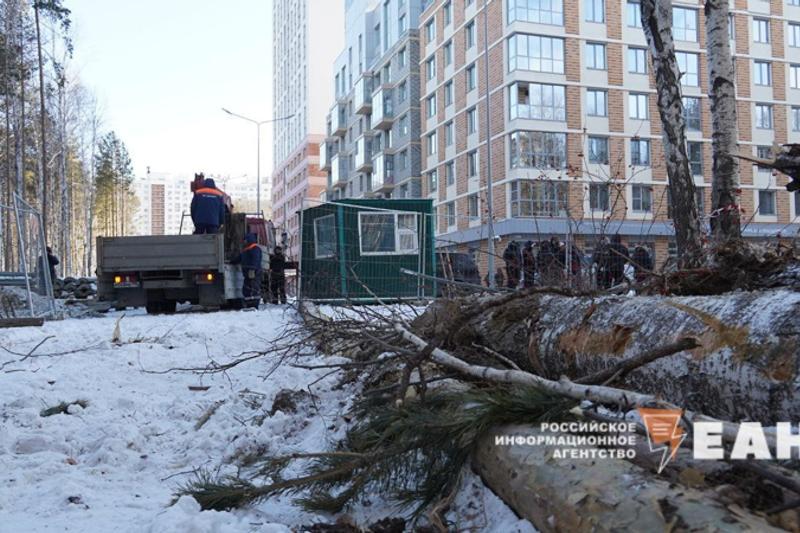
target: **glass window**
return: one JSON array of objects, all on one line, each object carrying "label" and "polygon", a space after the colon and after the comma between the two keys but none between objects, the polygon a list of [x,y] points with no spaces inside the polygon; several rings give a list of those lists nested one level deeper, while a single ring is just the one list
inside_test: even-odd
[{"label": "glass window", "polygon": [[399,153],[398,170],[404,170],[407,168],[408,158],[408,154],[407,150],[404,150]]},{"label": "glass window", "polygon": [[792,107],[791,112],[791,122],[793,131],[800,131],[800,107]]},{"label": "glass window", "polygon": [[631,149],[631,164],[635,166],[643,166],[645,167],[650,166],[650,141],[641,139],[631,139],[630,143]]},{"label": "glass window", "polygon": [[403,47],[398,53],[398,64],[400,68],[402,68],[406,65],[407,59],[407,51],[405,47]]},{"label": "glass window", "polygon": [[437,154],[438,141],[438,137],[436,131],[427,136],[426,141],[427,139],[427,152],[429,156]]},{"label": "glass window", "polygon": [[586,44],[586,52],[587,68],[591,69],[604,70],[606,69],[606,60],[605,45],[601,43],[592,43],[590,42]]},{"label": "glass window", "polygon": [[603,23],[605,21],[604,14],[604,0],[584,0],[584,9],[587,22]]},{"label": "glass window", "polygon": [[560,38],[532,35],[516,34],[508,39],[509,63],[509,71],[526,70],[539,72],[564,73],[564,40]]},{"label": "glass window", "polygon": [[566,134],[562,133],[530,131],[518,131],[510,134],[510,168],[562,169],[566,167]]},{"label": "glass window", "polygon": [[450,161],[445,164],[446,183],[449,187],[455,183],[455,165],[453,161]]},{"label": "glass window", "polygon": [[687,149],[690,167],[693,176],[703,176],[703,146],[701,142],[687,142]]},{"label": "glass window", "polygon": [[773,125],[773,121],[772,106],[767,104],[755,104],[756,118],[756,127],[760,129],[772,129]]},{"label": "glass window", "polygon": [[695,199],[698,211],[698,213],[702,215],[704,212],[705,207],[704,194],[704,187],[696,187],[695,192]]},{"label": "glass window", "polygon": [[[772,159],[773,157],[772,148],[769,146],[756,146],[756,154],[758,158],[765,159]],[[759,172],[768,173],[772,173],[772,168],[760,165],[757,167]]]},{"label": "glass window", "polygon": [[434,94],[427,98],[426,103],[426,107],[427,117],[430,118],[434,117],[436,114],[436,95]]},{"label": "glass window", "polygon": [[479,219],[479,200],[477,194],[472,194],[468,196],[468,216],[470,221],[475,221]]},{"label": "glass window", "polygon": [[637,1],[633,1],[629,0],[627,3],[626,12],[626,19],[628,27],[642,28],[641,15],[641,4]]},{"label": "glass window", "polygon": [[475,25],[474,21],[470,21],[465,27],[465,41],[466,49],[472,48],[475,44],[476,39],[475,38]]},{"label": "glass window", "polygon": [[564,25],[563,0],[507,0],[508,12],[508,22],[521,21],[555,25]]},{"label": "glass window", "polygon": [[648,95],[639,93],[629,93],[629,118],[643,120],[648,120]]},{"label": "glass window", "polygon": [[432,80],[436,77],[436,72],[435,57],[430,57],[426,62],[426,72],[427,80]]},{"label": "glass window", "polygon": [[680,7],[673,7],[673,36],[675,40],[697,42],[697,27],[698,15],[697,10]]},{"label": "glass window", "polygon": [[444,25],[447,26],[452,23],[452,2],[449,0],[444,3],[443,9]]},{"label": "glass window", "polygon": [[444,86],[444,93],[445,107],[450,106],[453,102],[453,82],[449,80]]},{"label": "glass window", "polygon": [[608,138],[604,137],[590,136],[588,138],[588,160],[590,163],[607,165],[609,161],[608,156]]},{"label": "glass window", "polygon": [[436,35],[435,18],[433,18],[428,22],[427,22],[425,26],[426,42],[431,43],[435,41]]},{"label": "glass window", "polygon": [[443,45],[444,66],[448,66],[452,63],[453,53],[453,46],[452,39]]},{"label": "glass window", "polygon": [[406,14],[404,13],[402,14],[401,14],[398,20],[398,30],[400,35],[401,35],[406,32],[407,28],[407,23]]},{"label": "glass window", "polygon": [[729,12],[728,17],[728,27],[729,39],[731,40],[735,40],[735,21],[734,14]]},{"label": "glass window", "polygon": [[475,64],[471,64],[473,65],[468,66],[465,71],[467,92],[474,90],[476,87],[476,68]]},{"label": "glass window", "polygon": [[404,114],[399,120],[399,132],[401,136],[405,136],[408,135],[408,129],[409,119],[407,114]]},{"label": "glass window", "polygon": [[681,75],[681,84],[685,86],[691,86],[695,87],[699,86],[699,55],[695,53],[681,52],[676,52],[676,59]]},{"label": "glass window", "polygon": [[433,192],[437,190],[438,186],[438,174],[436,170],[433,170],[428,173],[428,183],[429,191]]},{"label": "glass window", "polygon": [[632,185],[632,209],[636,212],[651,212],[652,208],[652,191],[649,186],[641,185]]},{"label": "glass window", "polygon": [[449,228],[456,225],[456,217],[455,202],[450,202],[445,205],[446,219],[446,224]]},{"label": "glass window", "polygon": [[467,173],[468,177],[472,178],[477,176],[478,164],[477,157],[478,159],[478,154],[476,150],[474,150],[467,153],[467,163],[468,171]]},{"label": "glass window", "polygon": [[454,141],[454,123],[451,121],[445,124],[445,146],[452,146]]},{"label": "glass window", "polygon": [[597,211],[609,211],[609,188],[608,184],[590,184],[589,189],[589,193],[590,209]]},{"label": "glass window", "polygon": [[603,117],[607,116],[607,93],[605,90],[595,89],[587,89],[587,114],[590,116],[599,116]]},{"label": "glass window", "polygon": [[682,98],[684,109],[684,119],[686,123],[686,129],[694,131],[701,131],[701,107],[700,98],[694,97],[684,97]]},{"label": "glass window", "polygon": [[639,48],[629,47],[627,56],[628,62],[628,71],[632,73],[645,74],[647,73],[647,50],[643,48]]},{"label": "glass window", "polygon": [[563,182],[540,180],[517,180],[510,183],[510,193],[511,213],[512,217],[559,216],[567,216],[568,184]]},{"label": "glass window", "polygon": [[565,86],[551,85],[519,82],[510,87],[510,100],[511,104],[510,119],[525,118],[543,120],[566,121],[566,109]]},{"label": "glass window", "polygon": [[477,132],[477,111],[475,106],[467,111],[467,130],[468,136]]},{"label": "glass window", "polygon": [[315,258],[319,259],[322,258],[333,257],[336,253],[336,243],[335,216],[333,214],[314,219],[314,242]]},{"label": "glass window", "polygon": [[760,190],[758,194],[759,203],[758,210],[759,215],[772,216],[776,215],[776,195],[775,191],[769,190]]},{"label": "glass window", "polygon": [[796,89],[800,88],[800,65],[796,64],[792,64],[794,65],[790,65],[789,74],[789,79],[790,87]]},{"label": "glass window", "polygon": [[753,79],[755,85],[766,86],[771,86],[771,63],[764,61],[755,61],[754,64]]},{"label": "glass window", "polygon": [[769,20],[761,18],[753,18],[753,41],[757,43],[769,43],[770,41]]},{"label": "glass window", "polygon": [[361,211],[359,215],[359,238],[361,255],[399,255],[415,253],[419,250],[419,239],[417,214],[399,213],[374,213]]},{"label": "glass window", "polygon": [[399,84],[398,89],[398,100],[399,102],[403,102],[406,100],[407,96],[407,82],[404,81]]},{"label": "glass window", "polygon": [[789,47],[800,47],[800,24],[795,23],[791,23],[788,25],[789,39]]}]

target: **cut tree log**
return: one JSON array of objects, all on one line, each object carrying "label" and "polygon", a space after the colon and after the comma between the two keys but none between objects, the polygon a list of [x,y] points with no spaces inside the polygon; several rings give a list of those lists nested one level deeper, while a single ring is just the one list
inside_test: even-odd
[{"label": "cut tree log", "polygon": [[[449,324],[460,324],[441,348],[454,353],[473,350],[473,343],[488,347],[513,361],[521,368],[556,381],[563,376],[575,379],[614,368],[622,361],[670,344],[682,337],[696,337],[701,347],[659,359],[632,371],[614,385],[642,394],[656,396],[684,408],[731,421],[750,420],[770,424],[780,421],[800,419],[800,376],[800,293],[784,290],[772,290],[697,297],[568,297],[552,295],[529,295],[506,301],[502,306],[488,306],[481,313],[481,299],[436,302],[413,325],[414,332],[424,338],[433,338],[436,331],[446,331]],[[464,314],[470,314],[469,320],[459,321]]]}]

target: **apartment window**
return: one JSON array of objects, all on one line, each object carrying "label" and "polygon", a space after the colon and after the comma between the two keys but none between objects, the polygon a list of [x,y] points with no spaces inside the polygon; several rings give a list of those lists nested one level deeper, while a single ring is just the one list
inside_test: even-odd
[{"label": "apartment window", "polygon": [[789,0],[786,2],[790,5],[796,6],[800,6],[800,0]]},{"label": "apartment window", "polygon": [[607,93],[605,90],[593,89],[587,89],[587,114],[590,116],[598,116],[603,117],[607,116]]},{"label": "apartment window", "polygon": [[475,21],[470,21],[465,27],[465,45],[466,49],[472,48],[475,44]]},{"label": "apartment window", "polygon": [[453,54],[453,44],[451,39],[443,46],[444,66],[448,66],[452,64]]},{"label": "apartment window", "polygon": [[688,142],[687,147],[688,157],[691,171],[694,176],[703,176],[703,146],[701,142]]},{"label": "apartment window", "polygon": [[397,213],[381,213],[359,212],[359,235],[361,255],[403,255],[417,252],[419,248],[419,239],[417,214]]},{"label": "apartment window", "polygon": [[682,98],[684,110],[684,119],[686,123],[686,129],[694,131],[701,131],[701,107],[700,99],[696,97],[684,97]]},{"label": "apartment window", "polygon": [[404,114],[399,120],[399,132],[402,137],[408,135],[409,127],[408,129],[409,119],[408,114]]},{"label": "apartment window", "polygon": [[600,164],[607,165],[609,161],[608,156],[608,138],[604,137],[588,136],[588,159],[589,163]]},{"label": "apartment window", "polygon": [[563,4],[562,0],[507,0],[508,12],[508,22],[520,21],[563,26],[564,22]]},{"label": "apartment window", "polygon": [[590,184],[589,189],[589,195],[590,209],[596,211],[609,211],[609,188],[608,184]]},{"label": "apartment window", "polygon": [[509,70],[526,70],[539,72],[564,73],[564,40],[560,38],[548,37],[533,35],[516,34],[508,39],[509,63]]},{"label": "apartment window", "polygon": [[682,85],[695,87],[699,85],[699,55],[695,53],[681,52],[676,52],[676,59],[681,76],[680,80]]},{"label": "apartment window", "polygon": [[728,17],[728,26],[729,40],[735,40],[735,21],[734,14],[729,12]]},{"label": "apartment window", "polygon": [[327,215],[314,220],[314,233],[315,259],[325,258],[332,257],[336,254],[336,242],[337,244],[335,221],[335,215]]},{"label": "apartment window", "polygon": [[[757,157],[761,159],[773,159],[772,148],[769,146],[757,146],[756,151]],[[762,166],[758,165],[758,171],[765,173],[771,173],[772,171],[771,167]]]},{"label": "apartment window", "polygon": [[510,168],[562,169],[566,167],[566,134],[562,133],[530,131],[518,131],[510,134]]},{"label": "apartment window", "polygon": [[454,141],[454,124],[451,120],[450,122],[446,123],[444,127],[445,131],[445,146],[452,146]]},{"label": "apartment window", "polygon": [[447,186],[452,186],[455,182],[455,165],[453,161],[451,161],[445,164],[445,172],[446,182]]},{"label": "apartment window", "polygon": [[651,212],[652,208],[652,191],[650,187],[645,185],[632,185],[632,208],[634,212]]},{"label": "apartment window", "polygon": [[704,188],[698,186],[695,190],[695,201],[698,209],[698,213],[702,215],[704,212],[705,205],[704,196]]},{"label": "apartment window", "polygon": [[435,57],[430,57],[426,62],[426,77],[429,81],[434,79],[436,75]]},{"label": "apartment window", "polygon": [[682,41],[686,41],[697,42],[697,27],[698,15],[697,10],[679,7],[673,7],[673,25],[672,29],[674,39]]},{"label": "apartment window", "polygon": [[639,93],[629,93],[629,118],[633,119],[646,120],[648,119],[648,95]]},{"label": "apartment window", "polygon": [[443,9],[444,25],[447,26],[451,24],[452,20],[452,2],[449,0],[443,4]]},{"label": "apartment window", "polygon": [[760,129],[773,129],[773,113],[772,106],[768,104],[755,104],[756,120],[756,127]]},{"label": "apartment window", "polygon": [[545,120],[566,121],[566,111],[565,86],[551,85],[520,82],[510,86],[510,100],[511,104],[510,119],[523,118]]},{"label": "apartment window", "polygon": [[404,34],[407,30],[407,23],[406,14],[404,13],[402,14],[401,14],[398,20],[398,30],[400,35]]},{"label": "apartment window", "polygon": [[470,221],[475,221],[479,219],[479,200],[477,194],[472,194],[468,196],[468,216]]},{"label": "apartment window", "polygon": [[771,71],[771,63],[764,61],[754,61],[753,79],[755,85],[766,86],[771,86],[772,82]]},{"label": "apartment window", "polygon": [[758,193],[758,198],[759,202],[758,211],[759,215],[766,216],[772,216],[776,215],[776,195],[775,191],[769,190],[760,190]]},{"label": "apartment window", "polygon": [[477,81],[476,78],[476,68],[475,64],[471,64],[473,65],[468,66],[465,71],[467,93],[475,89]]},{"label": "apartment window", "polygon": [[426,23],[425,27],[426,43],[430,44],[435,41],[436,35],[435,18],[433,18],[428,22]]},{"label": "apartment window", "polygon": [[433,170],[428,173],[428,183],[429,191],[432,192],[436,191],[438,187],[438,174],[436,170]]},{"label": "apartment window", "polygon": [[444,102],[446,107],[452,105],[453,101],[453,82],[451,81],[444,84]]},{"label": "apartment window", "polygon": [[800,47],[800,24],[795,23],[791,23],[788,25],[789,39],[789,47]]},{"label": "apartment window", "polygon": [[605,21],[604,16],[604,0],[584,0],[584,9],[587,22],[603,23]]},{"label": "apartment window", "polygon": [[426,141],[427,139],[427,154],[430,156],[437,154],[438,140],[438,136],[435,131],[427,136]]},{"label": "apartment window", "polygon": [[769,26],[769,20],[761,18],[753,18],[753,41],[757,43],[770,43]]},{"label": "apartment window", "polygon": [[590,42],[586,44],[587,68],[591,69],[604,70],[606,69],[606,49],[604,44],[600,43],[592,43]]},{"label": "apartment window", "polygon": [[478,155],[477,150],[474,150],[467,153],[467,174],[469,178],[477,177],[478,165],[478,160],[477,162]]},{"label": "apartment window", "polygon": [[631,27],[642,28],[641,15],[641,5],[639,1],[634,1],[628,0],[626,8],[626,15],[627,25]]},{"label": "apartment window", "polygon": [[445,214],[446,212],[445,218],[448,228],[456,225],[456,217],[455,202],[448,202],[445,206]]},{"label": "apartment window", "polygon": [[467,132],[469,136],[477,132],[477,109],[474,107],[467,111],[466,115],[467,119]]},{"label": "apartment window", "polygon": [[408,82],[404,81],[398,85],[398,101],[402,103],[403,102],[407,99],[407,93],[408,95],[407,87],[407,83]]},{"label": "apartment window", "polygon": [[436,95],[434,94],[427,98],[426,103],[426,108],[427,118],[433,118],[436,114]]},{"label": "apartment window", "polygon": [[789,74],[789,79],[790,87],[796,89],[800,88],[800,65],[796,64],[792,64],[794,65],[790,65]]},{"label": "apartment window", "polygon": [[791,115],[792,131],[800,131],[800,107],[793,107],[791,110]]},{"label": "apartment window", "polygon": [[631,149],[631,164],[635,166],[643,166],[645,167],[650,166],[650,141],[641,139],[631,139],[630,143]]},{"label": "apartment window", "polygon": [[516,180],[511,183],[510,188],[511,217],[558,216],[566,216],[568,191],[566,183],[553,181]]},{"label": "apartment window", "polygon": [[406,66],[407,60],[407,51],[405,47],[403,47],[398,53],[397,58],[398,56],[398,64],[399,68],[403,68]]},{"label": "apartment window", "polygon": [[628,68],[628,72],[640,74],[647,74],[647,50],[643,48],[637,48],[629,47],[627,56]]}]

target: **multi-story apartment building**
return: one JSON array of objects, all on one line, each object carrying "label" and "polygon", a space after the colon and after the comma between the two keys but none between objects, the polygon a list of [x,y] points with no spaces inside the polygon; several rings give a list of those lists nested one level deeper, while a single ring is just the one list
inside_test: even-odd
[{"label": "multi-story apartment building", "polygon": [[419,98],[419,39],[418,24],[422,0],[347,0],[345,20],[345,46],[336,62],[333,81],[335,97],[327,121],[327,135],[320,147],[323,160],[322,166],[328,173],[326,197],[332,199],[367,196],[405,198],[419,197],[421,193],[421,163]]},{"label": "multi-story apartment building", "polygon": [[298,250],[298,218],[296,214],[307,198],[317,199],[327,185],[327,176],[319,169],[319,144],[324,137],[326,112],[333,97],[332,85],[328,83],[332,65],[343,41],[341,30],[344,24],[344,0],[273,0],[273,116],[277,119],[273,126],[273,146],[274,166],[272,178],[272,198],[273,220],[277,228],[286,232],[289,240],[288,255],[295,258]]},{"label": "multi-story apartment building", "polygon": [[[556,235],[590,252],[599,234],[619,233],[627,243],[642,242],[654,247],[658,264],[674,249],[655,85],[637,0],[435,0],[427,2],[420,19],[423,170],[423,195],[433,198],[437,207],[438,243],[464,250],[486,250],[488,176],[492,184],[494,232],[498,254],[509,240],[539,240]],[[744,154],[766,154],[773,143],[800,142],[800,0],[732,0],[731,5],[731,41],[735,59],[740,147]],[[673,4],[673,30],[682,77],[689,154],[701,210],[708,222],[711,197],[711,131],[703,6],[699,1],[679,0]],[[741,200],[745,236],[762,237],[797,231],[800,198],[785,191],[786,177],[741,162]],[[486,271],[486,253],[477,254],[483,276]]]},{"label": "multi-story apartment building", "polygon": [[192,193],[190,189],[191,177],[157,172],[151,172],[149,170],[144,177],[137,178],[134,182],[133,189],[138,203],[136,212],[133,217],[133,231],[135,235],[176,235],[180,233],[192,233],[194,228],[189,215]]}]

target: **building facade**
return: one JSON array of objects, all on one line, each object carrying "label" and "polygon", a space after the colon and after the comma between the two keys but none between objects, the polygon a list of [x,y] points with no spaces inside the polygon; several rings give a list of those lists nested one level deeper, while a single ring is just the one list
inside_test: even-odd
[{"label": "building facade", "polygon": [[329,82],[332,65],[343,41],[341,29],[344,25],[344,0],[273,0],[273,116],[277,119],[273,124],[273,148],[274,166],[272,178],[272,199],[273,221],[278,229],[286,232],[289,240],[288,254],[292,259],[298,252],[298,222],[296,214],[307,198],[317,198],[327,185],[327,176],[319,169],[319,143],[324,134],[326,113],[333,94],[333,87]]},{"label": "building facade", "polygon": [[[436,0],[427,2],[420,19],[423,195],[436,202],[438,245],[465,251],[486,250],[488,182],[492,183],[494,232],[499,255],[509,240],[538,241],[551,236],[568,239],[589,255],[600,234],[619,233],[628,244],[641,243],[654,248],[658,266],[674,249],[655,85],[637,0]],[[735,58],[740,148],[743,154],[765,155],[774,143],[800,142],[800,0],[735,0],[731,2],[731,43]],[[699,2],[688,0],[673,3],[673,30],[682,77],[689,155],[704,223],[709,223],[711,195],[711,131],[703,6]],[[741,162],[741,203],[745,236],[765,237],[796,232],[800,198],[785,191],[787,177]],[[486,274],[486,253],[477,254],[482,275]]]},{"label": "building facade", "polygon": [[322,167],[328,172],[326,197],[332,199],[370,197],[397,198],[419,198],[421,194],[421,171],[419,69],[419,17],[422,7],[422,0],[348,0],[345,20],[345,46],[336,62],[333,80],[335,91],[333,103],[328,116],[326,137],[320,148],[323,159]]}]

